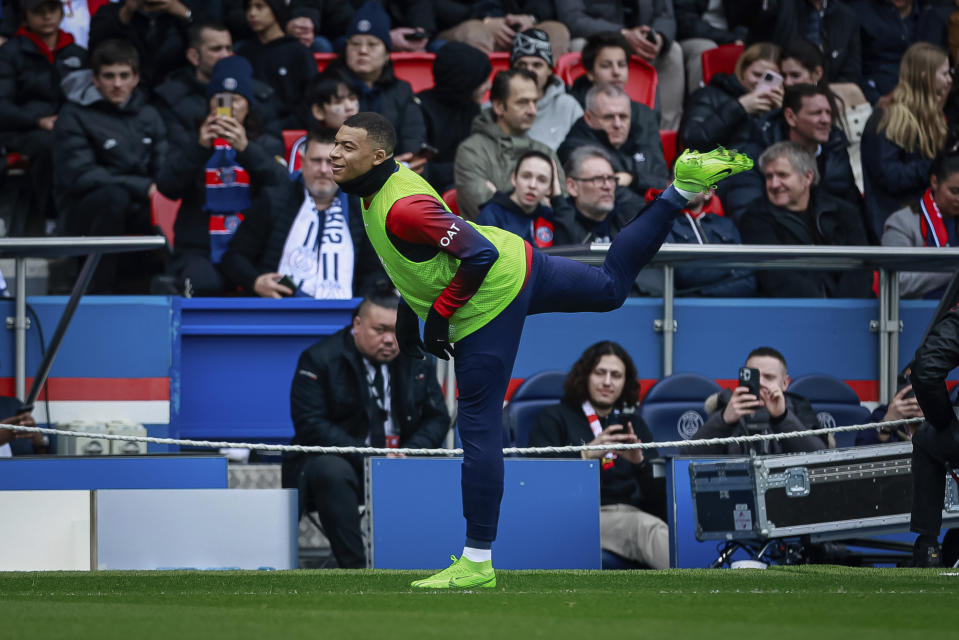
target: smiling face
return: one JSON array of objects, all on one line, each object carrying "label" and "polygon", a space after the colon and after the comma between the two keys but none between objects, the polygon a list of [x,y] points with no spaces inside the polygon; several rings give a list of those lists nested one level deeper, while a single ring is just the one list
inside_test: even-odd
[{"label": "smiling face", "polygon": [[522,209],[528,213],[534,211],[542,199],[547,195],[552,183],[552,165],[540,157],[529,157],[522,161],[510,178],[514,189],[510,199]]},{"label": "smiling face", "polygon": [[338,184],[354,179],[370,171],[374,165],[380,165],[388,156],[385,150],[375,148],[369,139],[367,131],[356,127],[341,126],[336,135],[334,144],[329,154],[330,163],[334,181]]},{"label": "smiling face", "polygon": [[799,84],[808,84],[817,85],[823,74],[822,68],[817,66],[812,72],[807,69],[795,58],[786,58],[781,62],[780,72],[784,79],[784,87],[790,87]]},{"label": "smiling face", "polygon": [[608,354],[601,357],[590,373],[588,381],[588,394],[591,405],[598,411],[604,411],[613,407],[619,399],[622,394],[625,383],[626,366],[617,355]]},{"label": "smiling face", "polygon": [[338,190],[338,185],[334,182],[330,158],[330,153],[334,145],[318,141],[312,141],[302,150],[302,157],[301,172],[305,187],[312,197],[319,200],[324,200],[334,195]]},{"label": "smiling face", "polygon": [[828,142],[832,126],[832,109],[826,96],[821,94],[802,97],[799,111],[795,113],[789,108],[784,109],[783,114],[791,130],[790,135],[794,141],[804,146],[811,147]]},{"label": "smiling face", "polygon": [[934,174],[930,180],[930,185],[933,197],[943,217],[954,217],[959,216],[959,172],[955,172],[947,175],[941,182]]},{"label": "smiling face", "polygon": [[626,54],[621,47],[603,47],[599,51],[592,70],[587,70],[587,77],[593,85],[613,85],[624,88],[628,79],[629,69]]},{"label": "smiling face", "polygon": [[781,156],[767,163],[764,172],[766,193],[769,200],[772,204],[790,211],[805,211],[808,205],[811,186],[813,181],[812,171],[804,175],[796,171],[788,158]]},{"label": "smiling face", "polygon": [[103,65],[93,76],[93,82],[98,91],[110,102],[117,106],[123,106],[131,96],[139,81],[139,76],[129,64],[117,64]]}]

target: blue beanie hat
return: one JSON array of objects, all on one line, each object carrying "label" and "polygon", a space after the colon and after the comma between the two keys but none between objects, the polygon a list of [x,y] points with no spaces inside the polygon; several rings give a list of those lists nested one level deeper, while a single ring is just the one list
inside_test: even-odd
[{"label": "blue beanie hat", "polygon": [[346,36],[347,40],[354,35],[372,35],[384,42],[387,50],[391,50],[390,30],[391,26],[390,18],[382,6],[375,0],[367,0],[354,14]]},{"label": "blue beanie hat", "polygon": [[207,98],[211,97],[217,93],[228,92],[241,95],[249,101],[253,100],[252,73],[252,67],[247,59],[237,54],[218,61],[214,66],[210,83],[207,88]]}]

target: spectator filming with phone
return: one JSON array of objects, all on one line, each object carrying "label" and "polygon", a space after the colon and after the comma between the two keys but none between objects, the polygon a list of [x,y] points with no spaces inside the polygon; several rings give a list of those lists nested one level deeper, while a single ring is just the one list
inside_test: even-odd
[{"label": "spectator filming with phone", "polygon": [[[705,403],[708,419],[695,435],[694,439],[752,435],[763,433],[786,433],[818,427],[817,417],[808,401],[800,396],[787,392],[790,382],[785,357],[773,347],[758,347],[749,354],[743,367],[739,369],[737,386],[733,389],[726,389],[707,398]],[[696,449],[697,454],[761,454],[810,452],[826,448],[825,440],[817,436],[804,437],[751,443],[747,445],[736,444],[703,446]]]}]

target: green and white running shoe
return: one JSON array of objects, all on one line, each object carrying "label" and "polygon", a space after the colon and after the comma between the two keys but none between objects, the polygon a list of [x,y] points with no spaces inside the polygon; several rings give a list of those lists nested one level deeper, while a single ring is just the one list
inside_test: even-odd
[{"label": "green and white running shoe", "polygon": [[722,147],[718,147],[712,151],[703,153],[686,149],[677,159],[674,166],[674,174],[675,178],[673,184],[676,188],[691,192],[705,192],[714,187],[720,180],[738,173],[752,169],[754,163],[749,157],[734,150],[727,150]]},{"label": "green and white running shoe", "polygon": [[497,585],[495,575],[490,559],[483,562],[474,562],[464,557],[457,559],[455,555],[451,555],[452,564],[447,568],[427,578],[411,582],[412,588],[425,589],[460,589],[493,588]]}]

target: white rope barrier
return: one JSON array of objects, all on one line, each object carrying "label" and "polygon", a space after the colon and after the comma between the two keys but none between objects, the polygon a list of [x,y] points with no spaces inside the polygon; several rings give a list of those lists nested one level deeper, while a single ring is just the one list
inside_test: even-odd
[{"label": "white rope barrier", "polygon": [[[298,453],[376,455],[402,454],[408,456],[456,456],[464,454],[462,448],[449,449],[379,448],[375,447],[279,445],[222,441],[209,441],[75,431],[15,425],[0,425],[0,428],[18,431],[70,437],[78,437],[206,448],[238,448],[259,451],[293,452]],[[922,417],[890,421],[788,432],[716,438],[628,444],[580,445],[553,447],[510,447],[502,449],[505,455],[532,455],[576,453],[586,451],[612,451],[674,447],[690,448],[716,445],[745,444],[834,433],[893,427],[924,422]]]}]

